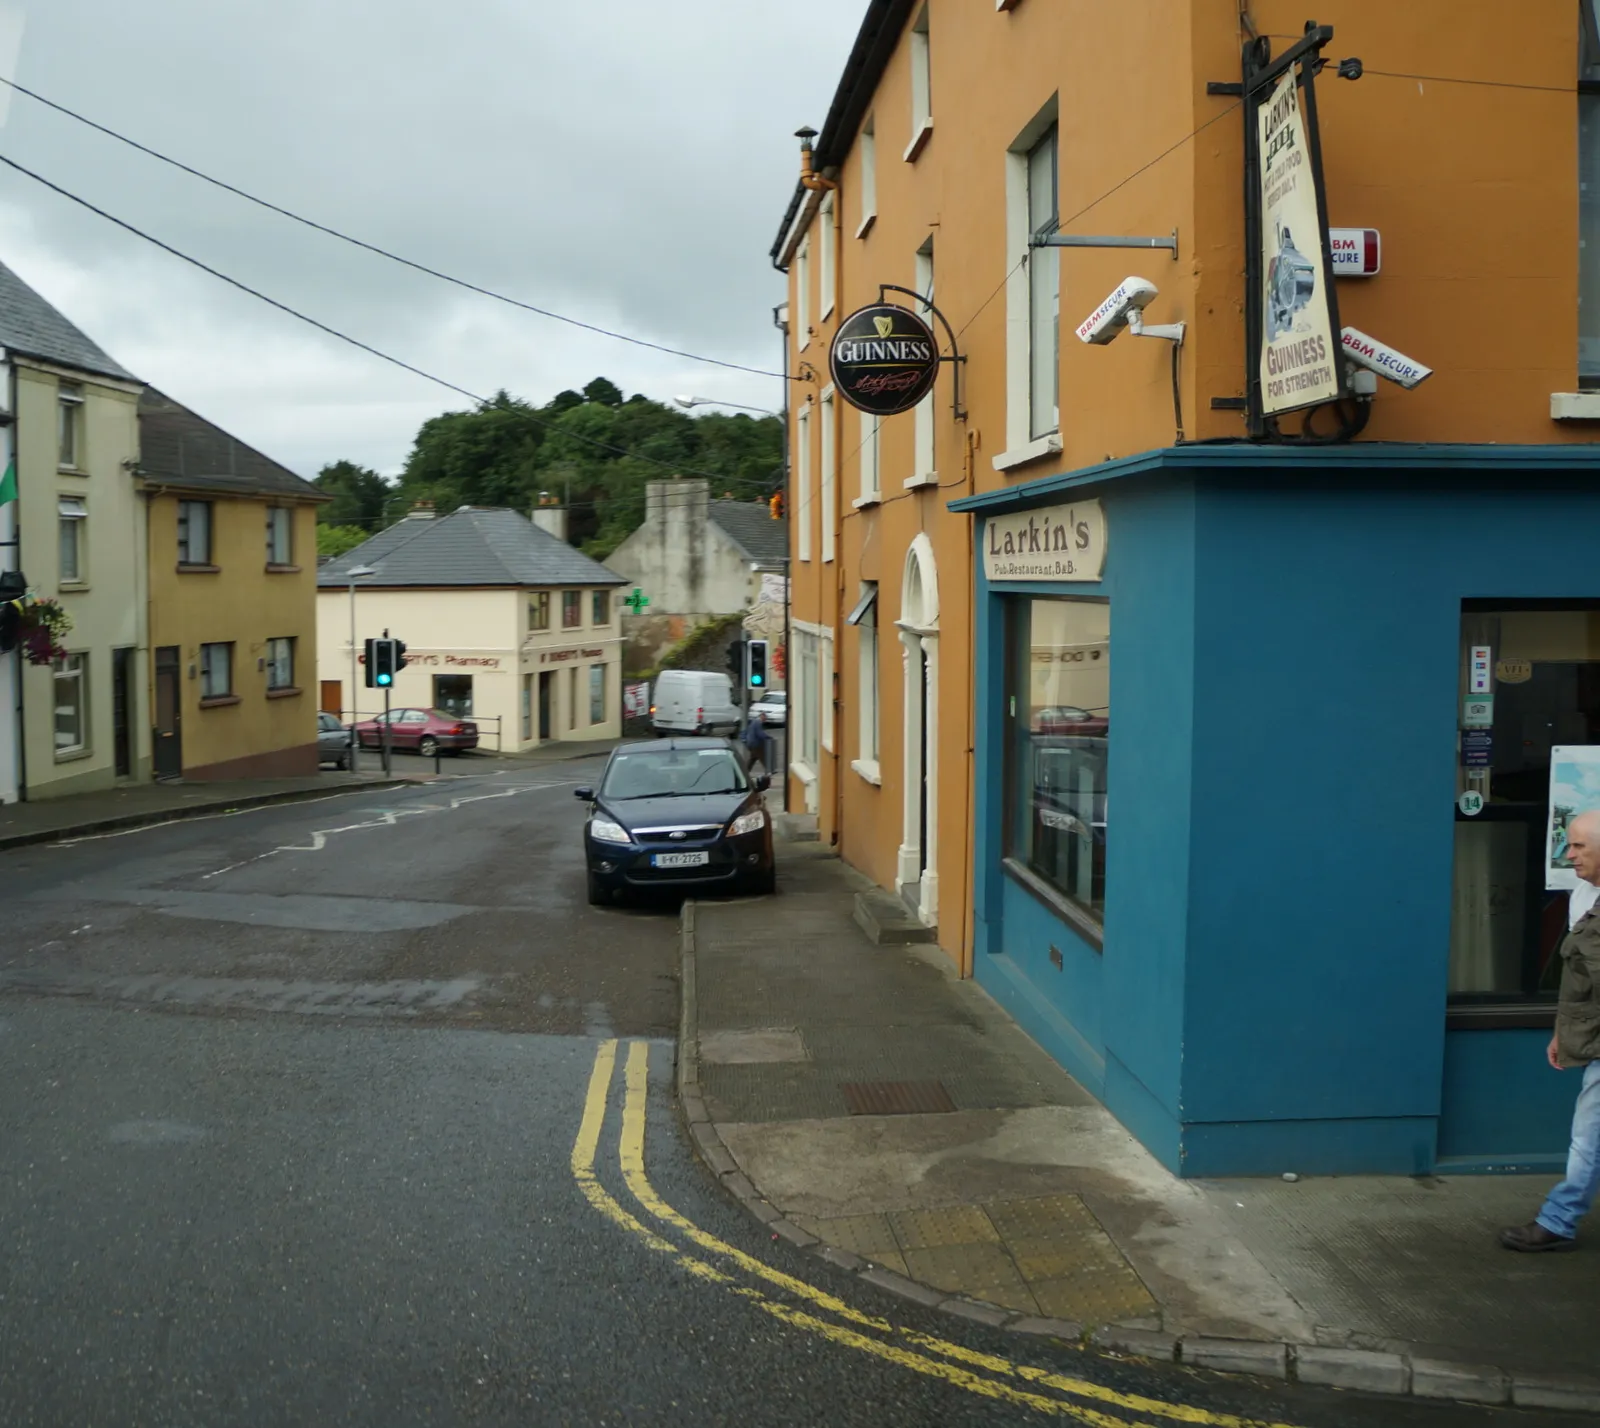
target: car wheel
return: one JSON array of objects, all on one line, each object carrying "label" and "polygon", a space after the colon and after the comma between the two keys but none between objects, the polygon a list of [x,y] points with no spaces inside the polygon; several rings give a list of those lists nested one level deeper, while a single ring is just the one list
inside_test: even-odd
[{"label": "car wheel", "polygon": [[600,879],[591,872],[587,877],[587,899],[589,904],[593,906],[608,906],[611,901],[611,895],[609,890]]},{"label": "car wheel", "polygon": [[423,758],[433,758],[439,751],[439,745],[437,739],[430,735],[425,735],[419,740],[418,751]]}]

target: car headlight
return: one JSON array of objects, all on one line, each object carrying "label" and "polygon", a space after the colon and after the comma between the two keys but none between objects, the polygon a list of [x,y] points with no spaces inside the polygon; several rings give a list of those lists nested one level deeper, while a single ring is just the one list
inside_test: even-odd
[{"label": "car headlight", "polygon": [[617,821],[601,816],[596,816],[590,822],[590,834],[597,841],[627,845],[632,841],[628,833]]},{"label": "car headlight", "polygon": [[742,815],[733,820],[728,828],[728,836],[737,836],[758,831],[766,824],[766,814],[764,809],[758,808]]}]

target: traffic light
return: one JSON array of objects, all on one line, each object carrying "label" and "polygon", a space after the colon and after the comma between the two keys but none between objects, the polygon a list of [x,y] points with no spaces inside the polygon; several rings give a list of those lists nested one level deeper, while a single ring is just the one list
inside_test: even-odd
[{"label": "traffic light", "polygon": [[365,683],[367,687],[390,688],[394,685],[394,676],[408,664],[405,642],[397,639],[382,637],[365,640]]},{"label": "traffic light", "polygon": [[767,684],[768,641],[763,639],[753,639],[746,643],[745,673],[748,687],[753,690],[764,690]]},{"label": "traffic light", "polygon": [[408,662],[406,655],[406,643],[398,639],[394,639],[390,642],[393,647],[392,669],[395,674],[407,666]]},{"label": "traffic light", "polygon": [[745,641],[741,637],[730,643],[725,652],[725,664],[727,669],[736,681],[742,679],[744,675],[744,657]]},{"label": "traffic light", "polygon": [[363,660],[364,682],[367,688],[377,687],[376,671],[377,665],[376,648],[382,642],[374,638],[367,638],[365,642],[365,650]]}]

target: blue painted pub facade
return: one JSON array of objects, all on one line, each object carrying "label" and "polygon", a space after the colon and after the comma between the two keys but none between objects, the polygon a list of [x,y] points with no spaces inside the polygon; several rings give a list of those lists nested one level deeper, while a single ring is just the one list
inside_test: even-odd
[{"label": "blue painted pub facade", "polygon": [[[1417,1173],[1556,1168],[1564,1153],[1576,1082],[1545,1065],[1565,894],[1544,891],[1550,747],[1600,744],[1600,464],[1594,447],[1359,445],[1329,448],[1183,445],[954,501],[973,517],[976,641],[975,975],[1061,1063],[1094,1092],[1169,1167],[1180,1174]],[[988,579],[983,558],[990,525],[1027,511],[1060,516],[1086,502],[1104,519],[1104,560],[1096,580]],[[1466,718],[1467,663],[1487,646],[1495,678],[1490,719]]]}]

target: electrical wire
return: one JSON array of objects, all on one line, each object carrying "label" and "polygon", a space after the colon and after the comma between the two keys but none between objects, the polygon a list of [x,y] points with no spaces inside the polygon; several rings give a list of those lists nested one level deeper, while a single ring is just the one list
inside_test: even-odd
[{"label": "electrical wire", "polygon": [[[48,179],[1,153],[0,162],[61,196],[207,274],[336,339],[428,381],[470,399],[480,407],[488,406],[491,400],[388,353],[304,313],[191,256]],[[720,481],[726,478],[675,463],[667,462],[557,426],[554,422],[529,414],[523,416],[534,425],[558,431],[562,436],[588,446],[633,459],[680,474]]]},{"label": "electrical wire", "polygon": [[436,279],[520,309],[609,338],[678,357],[741,372],[792,381],[802,380],[782,373],[714,358],[635,337],[546,309],[452,275],[346,233],[257,196],[237,186],[169,156],[1,75],[0,81],[27,97],[146,155],[282,217]]}]

